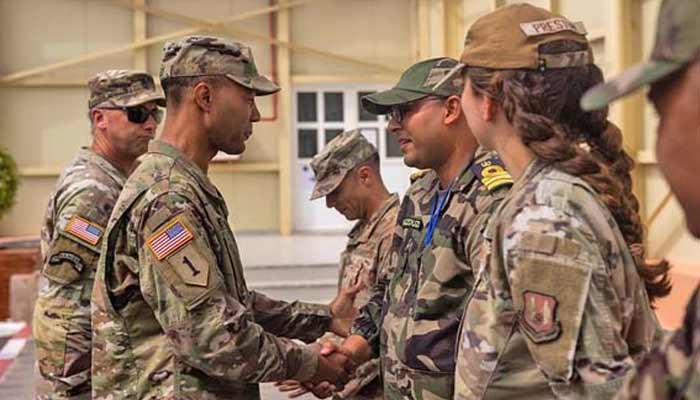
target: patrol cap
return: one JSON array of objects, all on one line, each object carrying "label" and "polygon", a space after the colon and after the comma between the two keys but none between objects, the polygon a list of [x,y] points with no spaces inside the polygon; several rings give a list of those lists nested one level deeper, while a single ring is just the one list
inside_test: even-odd
[{"label": "patrol cap", "polygon": [[666,0],[662,3],[658,17],[655,43],[649,61],[631,68],[609,82],[598,85],[588,91],[581,99],[581,105],[584,110],[592,110],[604,107],[612,101],[632,92],[641,87],[655,82],[680,69],[700,54],[700,0]]},{"label": "patrol cap", "polygon": [[90,97],[88,103],[90,109],[100,106],[125,107],[129,107],[143,104],[147,102],[154,101],[160,106],[165,106],[164,96],[156,89],[153,78],[148,73],[128,70],[108,70],[103,72],[98,73],[88,80],[88,85],[90,92]]},{"label": "patrol cap", "polygon": [[[447,79],[457,74],[465,67],[477,67],[493,69],[526,69],[544,71],[552,69],[575,67],[593,64],[593,55],[586,37],[587,32],[582,22],[572,22],[562,16],[529,4],[514,4],[502,7],[478,19],[467,32],[463,51],[460,58],[460,64],[453,69]],[[586,50],[563,52],[553,54],[540,53],[541,45],[558,40],[569,40],[587,45]],[[444,84],[440,82],[437,86]]]},{"label": "patrol cap", "polygon": [[362,106],[369,112],[373,114],[388,114],[392,107],[421,99],[429,95],[443,96],[460,95],[463,85],[461,77],[458,75],[453,79],[437,88],[434,86],[439,82],[459,63],[452,58],[442,57],[421,61],[408,68],[401,76],[398,83],[391,89],[362,97]]},{"label": "patrol cap", "polygon": [[212,75],[223,75],[242,86],[252,90],[259,96],[272,94],[280,90],[278,86],[267,78],[258,73],[253,57],[251,48],[241,43],[210,36],[190,36],[171,42],[166,42],[163,49],[163,57],[160,72],[161,81],[178,77],[192,77]]},{"label": "patrol cap", "polygon": [[310,199],[313,200],[328,195],[338,188],[349,171],[366,161],[374,155],[378,153],[376,148],[361,134],[359,130],[352,130],[341,133],[334,138],[312,159],[311,164],[313,170],[316,178],[316,182]]}]

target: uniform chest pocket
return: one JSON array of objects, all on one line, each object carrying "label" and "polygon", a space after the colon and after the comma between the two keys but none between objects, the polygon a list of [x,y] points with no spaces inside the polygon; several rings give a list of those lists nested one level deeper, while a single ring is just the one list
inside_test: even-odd
[{"label": "uniform chest pocket", "polygon": [[95,250],[90,248],[60,234],[54,241],[42,269],[42,274],[51,281],[63,285],[67,285],[77,281],[81,276],[89,274],[95,268],[99,255]]}]

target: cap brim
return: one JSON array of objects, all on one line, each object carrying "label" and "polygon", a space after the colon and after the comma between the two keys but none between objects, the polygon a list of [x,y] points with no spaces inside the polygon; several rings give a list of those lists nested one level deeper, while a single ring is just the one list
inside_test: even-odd
[{"label": "cap brim", "polygon": [[329,181],[327,180],[317,181],[314,187],[311,195],[310,200],[314,200],[319,198],[324,197],[336,190],[344,180],[346,176],[348,171],[346,171],[340,175],[333,175],[331,178],[334,180],[331,185],[327,186],[323,186]]},{"label": "cap brim", "polygon": [[589,89],[580,100],[580,105],[584,110],[589,111],[599,109],[606,106],[615,100],[620,98],[648,84],[653,83],[672,73],[682,67],[685,63],[669,61],[652,61],[631,68],[612,80]]},{"label": "cap brim", "polygon": [[399,88],[395,88],[365,96],[361,98],[362,105],[367,111],[373,114],[388,114],[391,110],[392,107],[417,100],[427,96],[429,94]]},{"label": "cap brim", "polygon": [[226,77],[239,84],[245,87],[254,91],[256,96],[263,96],[273,94],[280,91],[280,87],[274,83],[270,80],[263,76],[259,75],[251,80],[247,79],[243,79],[233,75],[227,74]]}]

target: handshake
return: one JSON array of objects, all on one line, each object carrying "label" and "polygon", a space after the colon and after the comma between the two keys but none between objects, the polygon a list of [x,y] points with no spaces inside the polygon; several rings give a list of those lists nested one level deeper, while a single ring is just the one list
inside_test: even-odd
[{"label": "handshake", "polygon": [[310,392],[319,399],[330,397],[336,390],[342,390],[343,386],[348,382],[357,365],[349,353],[341,347],[331,342],[324,342],[320,344],[315,343],[308,346],[312,348],[319,354],[319,361],[316,374],[306,382],[301,382],[290,380],[279,382],[275,384],[280,392],[287,393],[289,398],[295,398]]}]

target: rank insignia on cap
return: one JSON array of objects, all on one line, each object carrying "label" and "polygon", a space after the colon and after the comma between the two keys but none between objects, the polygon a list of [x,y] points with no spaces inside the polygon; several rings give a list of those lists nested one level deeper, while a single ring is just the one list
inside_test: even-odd
[{"label": "rank insignia on cap", "polygon": [[71,218],[65,227],[64,232],[84,241],[94,246],[98,243],[104,230],[102,227],[83,218],[76,215]]},{"label": "rank insignia on cap", "polygon": [[153,234],[147,241],[147,245],[156,257],[158,262],[173,254],[194,239],[194,237],[190,230],[177,218]]},{"label": "rank insignia on cap", "polygon": [[538,292],[526,290],[523,294],[524,308],[522,312],[522,325],[526,334],[534,343],[543,343],[558,339],[561,330],[560,324],[556,319],[556,309],[558,303],[556,297]]},{"label": "rank insignia on cap", "polygon": [[510,174],[505,170],[501,161],[498,157],[494,156],[486,160],[472,164],[472,171],[476,176],[488,190],[494,190],[502,186],[513,184],[513,180]]}]

